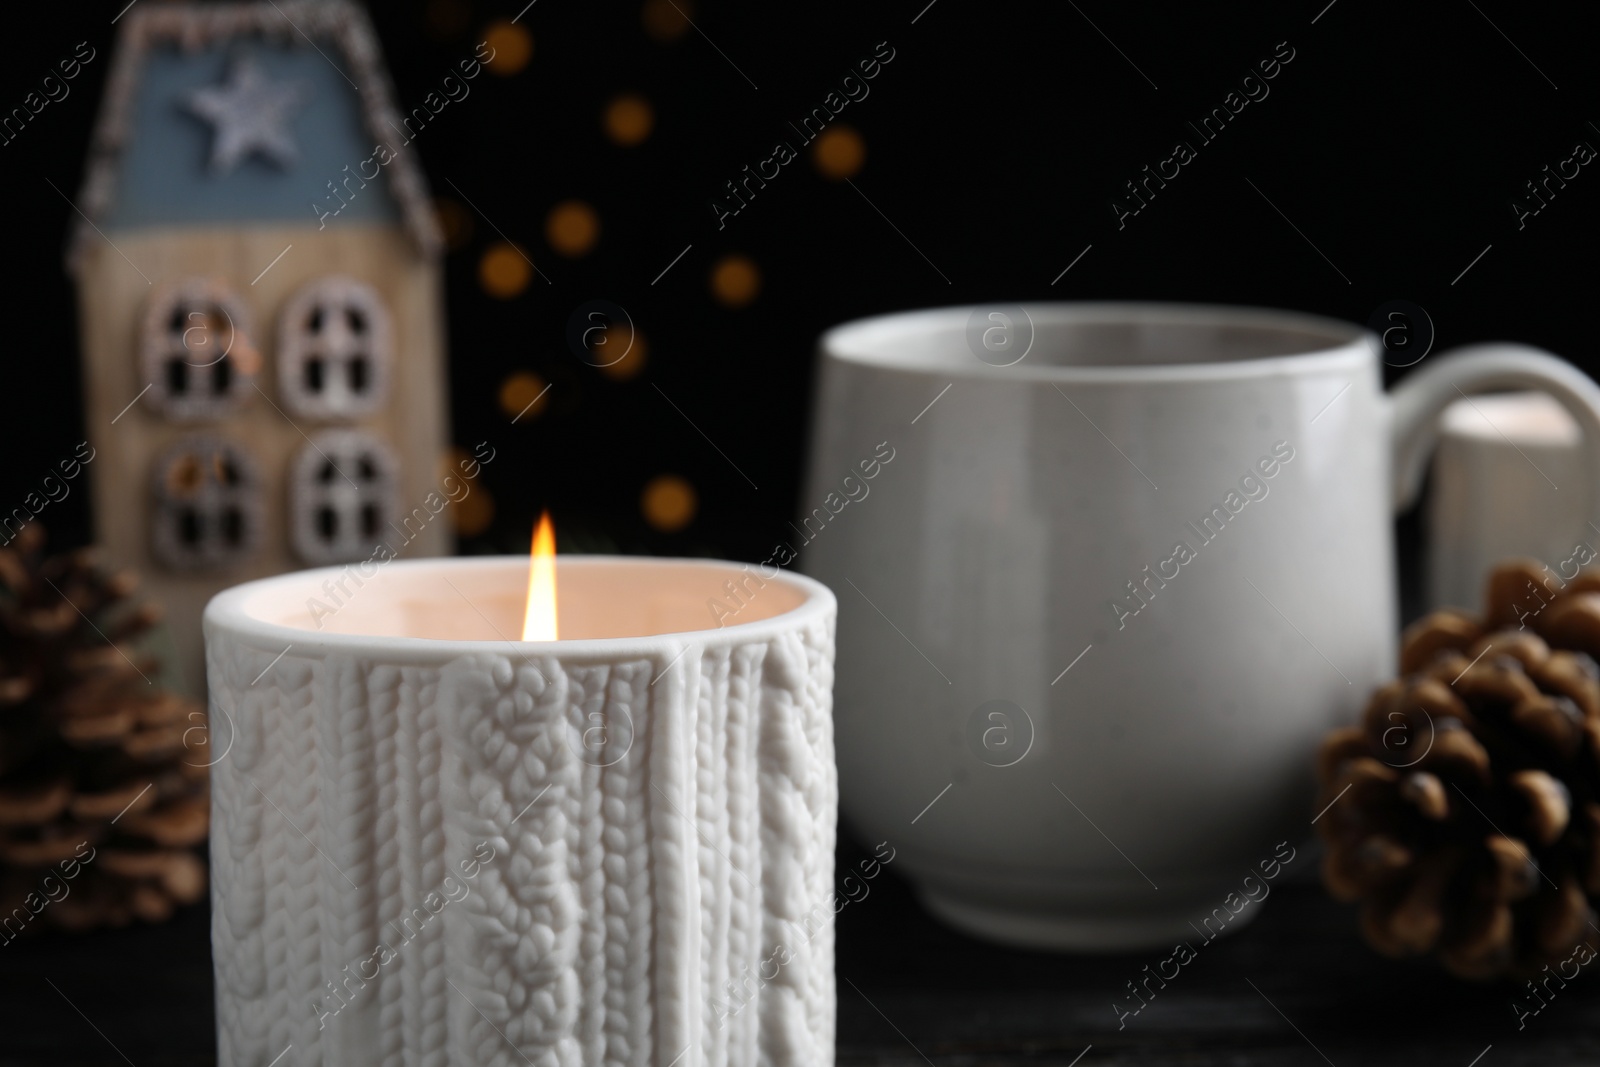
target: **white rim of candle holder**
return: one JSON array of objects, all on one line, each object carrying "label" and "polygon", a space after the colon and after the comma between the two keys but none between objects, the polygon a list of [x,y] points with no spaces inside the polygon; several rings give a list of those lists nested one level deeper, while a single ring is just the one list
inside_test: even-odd
[{"label": "white rim of candle holder", "polygon": [[[297,586],[315,595],[323,579],[343,575],[350,565],[311,569],[245,582],[215,595],[203,611],[203,629],[209,641],[214,632],[225,633],[229,639],[265,651],[280,651],[292,645],[300,658],[318,658],[334,653],[371,655],[381,647],[382,658],[422,664],[442,664],[475,653],[503,653],[508,644],[524,655],[553,655],[565,662],[613,661],[619,653],[676,655],[688,644],[707,648],[745,644],[786,633],[834,615],[837,601],[829,587],[807,576],[781,569],[773,577],[757,574],[762,582],[779,582],[805,595],[802,603],[778,615],[742,623],[648,635],[544,641],[503,638],[462,640],[377,634],[332,633],[271,622],[251,614],[246,607],[253,598],[283,586]],[[693,558],[609,555],[558,555],[558,568],[624,564],[665,569],[681,567],[717,568],[736,578],[759,565]],[[447,569],[458,573],[514,567],[525,581],[528,557],[506,555],[473,557],[431,557],[383,563],[385,577],[415,570]]]}]

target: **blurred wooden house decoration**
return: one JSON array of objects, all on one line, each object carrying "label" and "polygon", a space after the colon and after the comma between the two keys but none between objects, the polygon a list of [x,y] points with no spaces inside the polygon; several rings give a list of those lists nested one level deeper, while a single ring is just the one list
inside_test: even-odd
[{"label": "blurred wooden house decoration", "polygon": [[381,542],[398,554],[441,554],[449,545],[447,518],[417,507],[436,488],[435,467],[446,448],[446,387],[440,239],[427,191],[365,12],[347,0],[254,0],[245,2],[139,4],[121,16],[114,58],[93,136],[67,262],[78,296],[87,434],[99,454],[91,472],[95,530],[111,564],[145,571],[149,591],[167,607],[184,679],[197,688],[202,675],[201,612],[210,595],[239,581],[306,566],[370,559]]}]

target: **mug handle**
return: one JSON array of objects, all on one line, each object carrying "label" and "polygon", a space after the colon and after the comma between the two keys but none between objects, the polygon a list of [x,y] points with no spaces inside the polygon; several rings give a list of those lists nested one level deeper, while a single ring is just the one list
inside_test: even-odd
[{"label": "mug handle", "polygon": [[1393,506],[1397,512],[1412,504],[1420,490],[1425,467],[1438,439],[1438,416],[1449,403],[1473,393],[1503,389],[1534,389],[1551,395],[1569,412],[1581,428],[1588,459],[1587,485],[1556,490],[1584,492],[1586,519],[1596,518],[1597,489],[1600,485],[1600,388],[1588,375],[1571,364],[1535,347],[1512,343],[1486,343],[1459,348],[1403,379],[1390,393],[1392,405]]}]

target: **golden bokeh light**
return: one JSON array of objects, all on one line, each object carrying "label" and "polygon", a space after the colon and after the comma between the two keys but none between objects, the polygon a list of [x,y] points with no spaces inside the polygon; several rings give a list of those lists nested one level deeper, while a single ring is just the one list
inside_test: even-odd
[{"label": "golden bokeh light", "polygon": [[491,51],[491,57],[485,64],[492,73],[504,76],[512,75],[524,69],[532,57],[534,46],[532,35],[524,26],[505,20],[493,22],[486,32],[484,39]]},{"label": "golden bokeh light", "polygon": [[603,115],[603,125],[608,139],[621,146],[634,146],[646,140],[653,130],[654,114],[652,105],[643,97],[636,94],[623,94],[614,98],[607,106]]},{"label": "golden bokeh light", "polygon": [[690,0],[645,0],[641,14],[644,29],[655,40],[666,43],[679,39],[689,27],[689,20],[693,17],[694,8]]},{"label": "golden bokeh light", "polygon": [[600,225],[599,219],[593,208],[586,202],[574,199],[561,202],[552,208],[546,219],[546,238],[551,248],[560,254],[570,257],[579,257],[588,253],[593,247],[599,235]]},{"label": "golden bokeh light", "polygon": [[449,513],[457,534],[463,537],[471,537],[484,533],[492,523],[496,511],[493,497],[480,480],[470,483],[470,492],[450,506]]},{"label": "golden bokeh light", "polygon": [[760,270],[750,258],[737,254],[730,254],[719,259],[713,266],[710,276],[710,287],[715,300],[730,308],[744,307],[753,301],[759,293],[761,285]]},{"label": "golden bokeh light", "polygon": [[524,370],[512,373],[505,378],[498,391],[498,403],[503,413],[509,418],[517,422],[530,421],[538,417],[548,405],[547,382],[539,374]]},{"label": "golden bokeh light", "polygon": [[866,151],[863,138],[857,130],[845,124],[836,124],[819,135],[812,147],[813,164],[822,176],[831,180],[842,180],[855,176],[863,165]]},{"label": "golden bokeh light", "polygon": [[613,357],[611,362],[597,361],[597,369],[614,381],[627,381],[636,377],[645,367],[648,357],[648,345],[643,334],[635,328],[632,334],[630,346],[625,330],[620,331],[616,340],[623,342],[626,353],[620,359]]},{"label": "golden bokeh light", "polygon": [[466,468],[461,465],[472,459],[469,453],[463,448],[457,445],[451,445],[436,459],[436,476],[441,479],[447,476],[460,477]]},{"label": "golden bokeh light", "polygon": [[641,495],[641,510],[648,524],[660,532],[671,533],[684,529],[693,519],[697,509],[697,494],[689,482],[678,475],[664,474],[656,477],[646,484]]},{"label": "golden bokeh light", "polygon": [[517,247],[507,242],[496,242],[485,251],[479,262],[479,278],[481,286],[490,295],[500,299],[510,299],[520,294],[530,282],[533,270],[530,262]]}]

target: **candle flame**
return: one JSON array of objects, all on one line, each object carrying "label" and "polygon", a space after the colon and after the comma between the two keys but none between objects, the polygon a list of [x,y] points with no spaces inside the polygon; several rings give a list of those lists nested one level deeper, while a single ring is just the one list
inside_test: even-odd
[{"label": "candle flame", "polygon": [[553,525],[547,512],[543,512],[533,534],[530,558],[530,567],[526,608],[522,636],[523,641],[553,641],[557,639],[557,610],[555,564],[555,538]]}]

